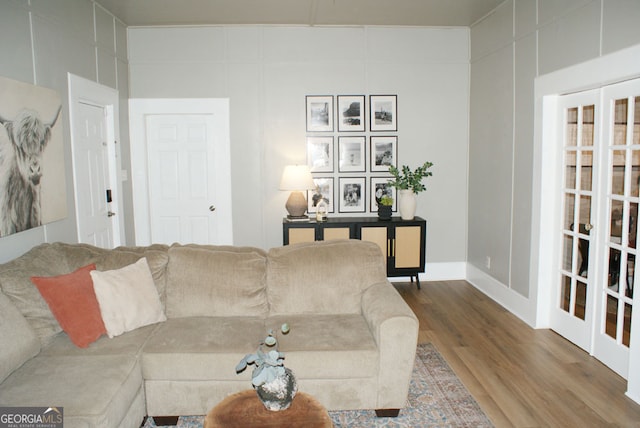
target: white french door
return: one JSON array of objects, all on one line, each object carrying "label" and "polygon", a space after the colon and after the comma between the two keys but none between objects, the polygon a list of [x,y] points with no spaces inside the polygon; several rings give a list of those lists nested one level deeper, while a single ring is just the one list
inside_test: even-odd
[{"label": "white french door", "polygon": [[594,90],[559,97],[558,139],[561,143],[563,177],[560,190],[561,224],[557,281],[552,298],[551,328],[590,353],[626,379],[628,374],[634,287],[636,276],[635,270],[640,174],[640,78]]},{"label": "white french door", "polygon": [[603,123],[607,124],[603,134],[603,145],[606,150],[607,167],[604,179],[606,183],[606,199],[602,205],[600,217],[605,221],[606,233],[600,234],[599,246],[604,249],[602,275],[598,283],[593,355],[626,379],[629,366],[629,353],[634,287],[636,275],[637,233],[639,198],[640,160],[640,79],[636,79],[602,88]]},{"label": "white french door", "polygon": [[598,161],[596,136],[598,132],[597,109],[598,91],[591,91],[562,97],[559,103],[559,141],[563,141],[561,150],[563,178],[560,191],[562,211],[561,216],[561,246],[556,288],[553,298],[553,309],[551,313],[551,324],[553,329],[587,351],[591,351],[594,298],[593,288],[597,253],[594,249],[595,235],[594,223],[595,205],[598,197],[597,188],[597,175]]}]

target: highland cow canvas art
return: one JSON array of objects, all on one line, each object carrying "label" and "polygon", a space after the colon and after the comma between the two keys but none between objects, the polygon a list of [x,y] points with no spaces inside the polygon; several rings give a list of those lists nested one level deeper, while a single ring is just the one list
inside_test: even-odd
[{"label": "highland cow canvas art", "polygon": [[67,217],[65,170],[61,117],[62,109],[61,99],[57,91],[6,78],[0,76],[0,238]]}]

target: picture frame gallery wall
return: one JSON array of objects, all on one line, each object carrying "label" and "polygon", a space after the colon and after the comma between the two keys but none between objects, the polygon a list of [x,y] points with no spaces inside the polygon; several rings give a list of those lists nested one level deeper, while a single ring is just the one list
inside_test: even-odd
[{"label": "picture frame gallery wall", "polygon": [[315,213],[317,204],[323,199],[327,205],[329,213],[377,213],[377,202],[384,194],[394,199],[393,212],[397,212],[396,189],[387,183],[393,178],[389,173],[389,166],[398,166],[398,118],[397,95],[307,95],[305,99],[306,111],[306,128],[307,162],[310,167],[317,189],[307,191],[308,213]]}]

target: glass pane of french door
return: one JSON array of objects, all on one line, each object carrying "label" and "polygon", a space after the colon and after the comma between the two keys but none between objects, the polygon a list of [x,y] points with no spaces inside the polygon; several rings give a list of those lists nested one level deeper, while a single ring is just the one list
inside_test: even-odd
[{"label": "glass pane of french door", "polygon": [[631,335],[631,317],[633,309],[633,298],[636,273],[635,268],[637,249],[637,229],[639,200],[640,160],[640,80],[621,83],[603,88],[604,119],[607,123],[605,136],[608,161],[607,173],[608,189],[606,201],[605,221],[608,228],[604,244],[606,258],[602,286],[598,288],[598,310],[594,343],[594,355],[626,379],[628,368],[628,352]]},{"label": "glass pane of french door", "polygon": [[591,288],[594,269],[592,265],[592,244],[595,240],[592,222],[594,214],[594,190],[597,177],[595,170],[597,158],[597,145],[595,140],[596,92],[592,91],[580,94],[564,96],[560,102],[560,118],[562,125],[562,162],[563,176],[561,184],[561,200],[562,210],[560,256],[558,278],[552,322],[552,328],[565,337],[590,352],[591,345],[593,312],[592,307],[593,295]]}]

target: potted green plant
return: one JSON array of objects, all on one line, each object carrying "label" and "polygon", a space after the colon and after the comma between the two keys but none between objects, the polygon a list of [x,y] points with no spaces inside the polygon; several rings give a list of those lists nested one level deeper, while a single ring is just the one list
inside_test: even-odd
[{"label": "potted green plant", "polygon": [[433,174],[430,170],[434,163],[427,162],[413,170],[407,165],[403,165],[400,170],[394,166],[389,166],[389,172],[394,178],[387,183],[398,189],[399,195],[399,209],[402,219],[407,220],[413,219],[416,207],[416,195],[421,192],[426,190],[426,186],[423,184],[423,180]]},{"label": "potted green plant", "polygon": [[378,217],[382,220],[386,221],[391,219],[392,213],[392,207],[394,202],[393,198],[387,195],[384,195],[377,200],[378,210]]},{"label": "potted green plant", "polygon": [[[293,372],[288,368],[284,367],[284,353],[278,351],[278,342],[274,330],[269,330],[265,339],[258,347],[255,353],[246,354],[236,366],[236,373],[242,372],[251,364],[255,365],[252,375],[252,384],[262,402],[268,410],[275,411],[284,410],[289,407],[297,391],[297,384]],[[285,323],[280,328],[281,334],[288,334],[290,330],[289,324]]]}]

